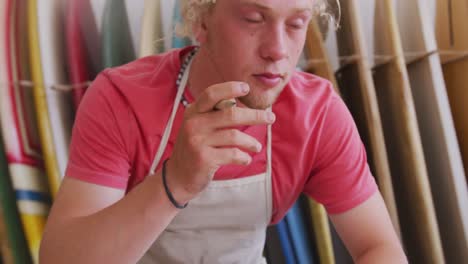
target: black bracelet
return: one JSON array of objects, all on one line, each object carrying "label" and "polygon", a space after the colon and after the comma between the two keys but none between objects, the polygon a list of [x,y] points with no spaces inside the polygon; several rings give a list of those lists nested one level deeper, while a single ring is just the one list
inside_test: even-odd
[{"label": "black bracelet", "polygon": [[169,199],[174,206],[179,209],[183,209],[187,207],[188,203],[184,204],[185,205],[180,205],[174,198],[167,185],[166,178],[166,164],[168,160],[167,158],[163,163],[162,171],[162,175],[163,183],[166,193]]}]

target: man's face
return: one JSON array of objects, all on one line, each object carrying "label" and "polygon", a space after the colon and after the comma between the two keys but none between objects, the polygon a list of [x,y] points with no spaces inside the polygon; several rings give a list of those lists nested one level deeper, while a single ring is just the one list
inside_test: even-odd
[{"label": "man's face", "polygon": [[264,109],[272,105],[290,79],[298,61],[304,45],[308,25],[312,15],[312,0],[218,0],[212,11],[207,16],[205,21],[206,29],[206,42],[201,44],[208,53],[218,75],[225,81],[240,81],[248,83],[251,89],[248,95],[239,99],[242,103],[251,108]]}]

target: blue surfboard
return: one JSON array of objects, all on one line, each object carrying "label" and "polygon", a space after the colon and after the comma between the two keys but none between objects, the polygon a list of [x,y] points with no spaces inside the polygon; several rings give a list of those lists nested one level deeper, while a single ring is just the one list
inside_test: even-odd
[{"label": "blue surfboard", "polygon": [[[186,37],[182,38],[179,37],[175,34],[173,34],[172,41],[172,48],[182,48],[191,45],[192,43],[190,39]],[[181,23],[182,19],[181,13],[181,9],[180,0],[176,0],[175,3],[173,17],[174,24],[174,28]]]},{"label": "blue surfboard", "polygon": [[305,219],[305,215],[301,206],[301,201],[302,200],[298,199],[293,206],[286,215],[285,217],[288,229],[290,233],[293,250],[297,259],[297,263],[302,264],[307,264],[318,263],[314,258],[314,252],[315,250],[311,242],[311,238],[309,236],[309,232],[306,225]]},{"label": "blue surfboard", "polygon": [[287,220],[288,219],[284,218],[279,222],[276,227],[279,235],[281,248],[287,264],[296,264],[297,260],[294,252],[290,234],[288,227]]}]

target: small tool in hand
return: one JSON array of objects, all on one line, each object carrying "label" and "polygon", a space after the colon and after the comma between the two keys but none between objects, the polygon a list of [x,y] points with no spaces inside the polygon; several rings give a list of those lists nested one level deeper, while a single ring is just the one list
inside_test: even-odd
[{"label": "small tool in hand", "polygon": [[226,100],[222,100],[217,103],[214,108],[214,110],[221,110],[226,109],[231,107],[235,107],[237,104],[235,99],[228,99]]}]

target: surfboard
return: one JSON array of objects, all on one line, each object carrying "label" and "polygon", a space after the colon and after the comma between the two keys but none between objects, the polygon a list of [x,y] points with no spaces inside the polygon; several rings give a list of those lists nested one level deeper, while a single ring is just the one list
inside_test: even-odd
[{"label": "surfboard", "polygon": [[113,67],[125,64],[135,59],[135,52],[133,46],[129,25],[127,12],[125,6],[125,0],[107,0],[106,3],[102,20],[102,59],[104,68]]},{"label": "surfboard", "polygon": [[333,246],[335,254],[335,260],[337,264],[354,264],[354,262],[348,250],[339,236],[339,235],[333,225],[331,223],[330,228],[332,238]]},{"label": "surfboard", "polygon": [[145,0],[144,7],[144,13],[142,23],[140,50],[139,57],[147,56],[163,52],[164,48],[161,15],[161,5],[160,0]]},{"label": "surfboard", "polygon": [[[102,45],[101,32],[103,12],[104,13],[105,0],[85,0],[89,2],[91,11],[89,13],[89,17],[85,16],[81,16],[80,23],[80,27],[85,30],[85,34],[83,36],[85,43],[86,48],[89,53],[89,57],[88,58],[90,63],[89,67],[92,73],[92,76],[95,76],[104,69],[102,61],[102,50],[101,52]],[[85,14],[88,14],[88,11],[85,11]]]},{"label": "surfboard", "polygon": [[[398,29],[392,3],[388,1],[363,0],[361,1],[352,1],[352,5],[345,7],[354,10],[356,24],[361,25],[366,42],[370,43],[369,52],[366,56],[373,69],[374,82],[384,128],[385,139],[388,147],[391,171],[395,178],[394,185],[397,199],[402,231],[402,236],[410,263],[444,263],[443,254],[426,165],[413,98],[402,50]],[[379,55],[374,57],[375,53]]]},{"label": "surfboard", "polygon": [[302,197],[295,202],[289,211],[285,216],[288,229],[291,235],[291,240],[294,252],[298,262],[296,263],[307,263],[312,264],[318,262],[315,258],[316,249],[312,245],[310,237],[308,236],[311,232],[308,231],[305,220],[305,215],[301,206]]},{"label": "surfboard", "polygon": [[[59,176],[56,180],[59,183],[64,175],[68,160],[68,156],[73,118],[72,95],[69,88],[59,86],[67,84],[65,54],[65,41],[62,35],[64,31],[63,6],[63,1],[57,0],[51,0],[37,6],[39,37],[39,41],[41,57],[41,62],[48,109],[54,144],[54,151],[58,162]],[[56,190],[55,183],[51,189],[55,197]]]},{"label": "surfboard", "polygon": [[44,3],[38,4],[37,0],[32,0],[28,2],[28,21],[29,47],[31,71],[32,80],[34,84],[34,96],[42,148],[44,156],[46,172],[49,179],[50,191],[54,198],[64,173],[66,164],[68,159],[68,148],[70,136],[72,119],[71,112],[72,103],[69,92],[61,91],[55,88],[53,88],[65,83],[64,73],[65,67],[63,63],[60,25],[62,24],[60,18],[60,1],[55,0]]},{"label": "surfboard", "polygon": [[293,248],[293,244],[292,244],[290,231],[288,228],[287,219],[283,218],[276,226],[278,234],[280,239],[280,243],[283,254],[284,257],[286,261],[285,263],[288,264],[293,264],[298,263]]},{"label": "surfboard", "polygon": [[16,1],[8,0],[8,20],[3,24],[7,27],[6,41],[7,49],[8,89],[2,89],[1,108],[2,135],[5,140],[5,145],[11,178],[16,197],[18,210],[20,214],[22,226],[27,239],[32,259],[37,263],[39,246],[50,204],[50,197],[48,192],[47,179],[44,173],[43,161],[41,157],[41,152],[33,106],[32,86],[20,85],[20,81],[29,81],[28,38],[27,31],[29,27],[27,17],[29,2],[22,0]]},{"label": "surfboard", "polygon": [[89,0],[71,0],[66,2],[66,28],[65,26],[67,53],[67,60],[69,67],[69,76],[70,82],[73,87],[72,91],[74,108],[76,110],[85,93],[89,81],[94,79],[89,68],[91,64],[89,60],[89,54],[86,46],[85,35],[89,28],[82,27],[83,23],[80,21],[84,19],[92,21],[91,22],[87,22],[90,27],[95,27],[94,17]]},{"label": "surfboard", "polygon": [[[389,212],[395,229],[399,234],[399,228],[398,213],[396,209],[391,175],[386,146],[378,104],[369,64],[365,57],[366,49],[362,40],[362,34],[360,30],[359,25],[355,20],[355,16],[350,9],[342,8],[341,28],[334,33],[332,28],[329,30],[328,35],[330,39],[336,39],[336,43],[327,42],[327,48],[329,56],[341,57],[336,75],[341,95],[344,101],[352,114],[367,152],[369,166],[372,172],[375,177]],[[342,4],[349,5],[350,0],[345,0]]]},{"label": "surfboard", "polygon": [[163,31],[164,41],[164,51],[166,51],[172,48],[172,37],[174,33],[173,20],[173,12],[175,4],[175,0],[163,0],[165,1],[160,1],[161,13],[160,12],[161,19],[161,23]]},{"label": "surfboard", "polygon": [[[175,32],[172,37],[172,48],[182,48],[187,46],[191,44],[191,40],[189,38],[185,37],[179,37]],[[181,9],[181,5],[180,0],[175,0],[175,4],[173,12],[173,20],[174,24],[173,25],[174,29],[179,26],[181,25],[182,20]]]},{"label": "surfboard", "polygon": [[339,95],[339,88],[331,65],[328,60],[328,56],[325,45],[323,36],[322,36],[317,19],[313,19],[309,25],[306,37],[305,47],[304,48],[308,62],[305,71],[309,72],[316,75],[326,79],[330,81],[333,85],[335,90]]},{"label": "surfboard", "polygon": [[2,209],[3,217],[5,225],[5,237],[8,242],[9,249],[11,253],[10,262],[5,261],[5,263],[23,263],[27,264],[32,263],[31,257],[28,250],[28,246],[23,229],[21,225],[21,222],[16,205],[15,193],[13,189],[8,169],[8,165],[7,161],[2,137],[0,135],[0,202]]},{"label": "surfboard", "polygon": [[443,51],[442,62],[443,71],[451,108],[461,152],[464,164],[465,174],[468,175],[468,121],[465,115],[466,103],[468,99],[467,82],[468,78],[466,73],[468,70],[468,31],[466,27],[468,20],[468,3],[463,0],[440,0],[437,5],[436,22],[437,41],[439,46],[439,49]]},{"label": "surfboard", "polygon": [[4,219],[4,214],[2,209],[0,206],[0,264],[3,263],[13,263],[12,254],[11,249],[9,245],[9,242],[5,234],[6,233],[6,229]]},{"label": "surfboard", "polygon": [[[309,26],[306,38],[305,51],[308,63],[305,69],[306,71],[329,80],[332,84],[336,92],[340,94],[337,82],[331,65],[328,60],[328,56],[322,35],[317,20],[314,19]],[[327,264],[331,264],[335,263],[331,233],[327,213],[322,205],[309,198],[308,201],[312,224],[315,236],[315,243],[317,247],[320,263]]]},{"label": "surfboard", "polygon": [[141,42],[142,26],[143,18],[145,10],[145,0],[125,0],[125,6],[128,17],[128,22],[130,31],[130,35],[132,40],[132,45],[134,48],[134,53],[138,56],[140,53]]},{"label": "surfboard", "polygon": [[284,264],[286,261],[282,251],[281,244],[278,232],[277,227],[273,226],[269,226],[266,232],[265,254],[267,261],[268,264]]},{"label": "surfboard", "polygon": [[[6,156],[7,151],[3,142],[3,133],[0,133],[0,203],[2,214],[2,218],[4,227],[2,239],[4,240],[4,250],[6,250],[3,255],[5,263],[31,263],[31,258],[28,250],[28,246],[22,226],[16,203],[15,194],[11,181],[11,177],[8,168],[8,162]],[[0,22],[1,27],[0,34],[0,131],[3,132],[1,128],[3,125],[1,121],[4,112],[3,107],[3,101],[8,100],[5,96],[5,92],[9,90],[9,85],[10,81],[8,77],[9,73],[8,68],[9,63],[8,58],[9,53],[7,40],[9,39],[10,31],[9,22],[11,15],[15,14],[12,9],[11,3],[6,0],[0,0]]]},{"label": "surfboard", "polygon": [[[331,21],[320,21],[320,30],[322,34],[322,37],[324,44],[328,62],[334,74],[334,78],[336,79],[336,74],[341,68],[340,62],[339,53],[337,42],[337,29],[333,27]],[[336,231],[330,220],[329,223],[334,255],[333,257],[334,263],[338,263],[342,264],[349,263],[353,263],[352,257],[350,255],[344,244]],[[337,10],[338,7],[334,6],[330,2],[331,10]],[[337,87],[340,88],[337,80]],[[339,17],[336,13],[334,17]]]},{"label": "surfboard", "polygon": [[[433,52],[437,47],[434,31],[435,9],[431,18],[428,6],[436,8],[436,1],[401,1],[398,5],[399,22],[402,42],[404,50],[407,55],[408,70],[414,97],[419,126],[421,134],[435,206],[446,263],[455,263],[461,259],[468,259],[468,193],[466,179],[457,139],[442,71],[439,55]],[[449,11],[441,6],[438,10],[445,13]],[[407,10],[416,10],[411,12],[411,17]],[[439,22],[439,26],[443,26],[443,22]],[[449,28],[444,29],[449,33]]]}]

